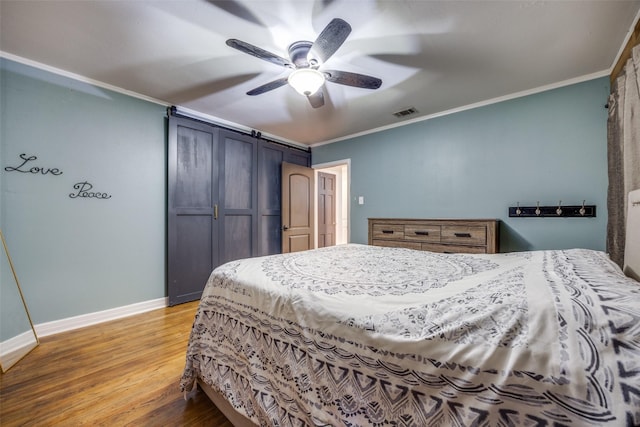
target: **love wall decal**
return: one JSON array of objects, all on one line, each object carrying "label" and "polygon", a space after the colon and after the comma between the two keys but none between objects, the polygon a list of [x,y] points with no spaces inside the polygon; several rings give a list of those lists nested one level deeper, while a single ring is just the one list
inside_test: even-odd
[{"label": "love wall decal", "polygon": [[28,156],[24,153],[19,155],[19,158],[23,160],[19,166],[8,166],[3,169],[8,172],[15,172],[36,174],[40,174],[44,175],[51,174],[57,176],[64,174],[59,168],[47,168],[39,166],[32,166],[29,168],[27,164],[38,159],[36,155]]}]

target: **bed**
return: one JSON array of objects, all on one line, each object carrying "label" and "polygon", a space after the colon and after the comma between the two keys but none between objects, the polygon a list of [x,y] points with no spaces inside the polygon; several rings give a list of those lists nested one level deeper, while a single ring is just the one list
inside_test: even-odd
[{"label": "bed", "polygon": [[[556,250],[493,254],[443,254],[405,249],[349,244],[309,251],[233,261],[215,269],[207,282],[192,328],[180,387],[186,394],[198,384],[236,426],[420,426],[525,425],[530,426],[640,425],[640,283],[628,276],[602,252],[584,249]],[[640,190],[629,203],[629,229],[640,230]],[[639,272],[636,252],[628,254],[624,271]],[[627,237],[629,251],[638,250],[639,234]]]}]

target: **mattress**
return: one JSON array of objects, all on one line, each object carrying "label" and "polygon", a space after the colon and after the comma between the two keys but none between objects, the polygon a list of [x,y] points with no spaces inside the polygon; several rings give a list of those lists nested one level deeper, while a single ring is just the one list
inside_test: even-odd
[{"label": "mattress", "polygon": [[208,280],[193,325],[180,387],[188,392],[198,379],[223,395],[237,411],[259,425],[297,426],[570,425],[640,425],[640,284],[629,278],[602,252],[583,249],[523,252],[503,254],[447,254],[350,244],[315,250],[234,261],[215,269]]}]

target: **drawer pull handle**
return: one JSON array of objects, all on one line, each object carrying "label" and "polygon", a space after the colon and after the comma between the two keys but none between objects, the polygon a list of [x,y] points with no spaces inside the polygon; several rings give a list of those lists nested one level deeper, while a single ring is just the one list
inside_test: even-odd
[{"label": "drawer pull handle", "polygon": [[416,235],[427,236],[429,235],[429,232],[427,231],[415,231],[415,233]]},{"label": "drawer pull handle", "polygon": [[470,238],[471,236],[471,234],[469,233],[455,233],[453,234],[457,237],[464,238]]},{"label": "drawer pull handle", "polygon": [[392,234],[395,232],[392,230],[382,230],[382,233],[385,234]]}]

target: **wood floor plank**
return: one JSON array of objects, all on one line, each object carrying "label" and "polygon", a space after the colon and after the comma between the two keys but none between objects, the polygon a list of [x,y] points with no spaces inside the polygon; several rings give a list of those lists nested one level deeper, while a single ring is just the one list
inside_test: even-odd
[{"label": "wood floor plank", "polygon": [[0,377],[0,423],[3,427],[22,426],[74,426],[91,425],[120,426],[203,426],[233,427],[202,391],[192,392],[186,401],[180,391],[178,382],[184,367],[186,347],[198,302],[194,302],[151,311],[146,313],[43,338],[39,346]]}]

